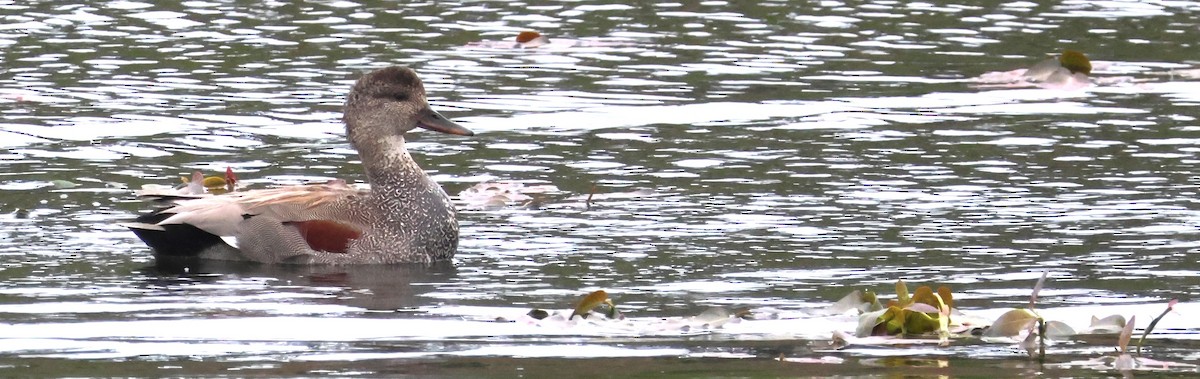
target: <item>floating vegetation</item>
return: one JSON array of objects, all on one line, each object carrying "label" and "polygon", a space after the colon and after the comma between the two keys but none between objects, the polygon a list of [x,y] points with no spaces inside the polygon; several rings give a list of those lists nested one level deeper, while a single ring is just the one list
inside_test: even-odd
[{"label": "floating vegetation", "polygon": [[223,176],[205,176],[199,171],[195,171],[190,179],[186,177],[180,177],[182,183],[194,194],[206,193],[215,194],[221,194],[233,191],[237,182],[237,177],[228,166]]},{"label": "floating vegetation", "polygon": [[[1010,71],[986,73],[975,79],[976,82],[1011,87],[1035,86],[1050,89],[1066,89],[1071,90],[1085,88],[1094,84],[1091,76],[1093,68],[1091,60],[1082,52],[1068,49],[1058,56],[1045,59],[1026,69],[1019,69]],[[1114,82],[1105,79],[1104,83]],[[1119,82],[1125,79],[1114,81]]]},{"label": "floating vegetation", "polygon": [[73,182],[65,180],[51,180],[50,183],[52,188],[59,189],[66,189],[75,188],[80,186],[80,184]]},{"label": "floating vegetation", "polygon": [[939,287],[937,294],[928,286],[918,287],[916,292],[910,296],[906,284],[901,280],[896,283],[897,299],[890,301],[886,308],[866,312],[860,315],[858,327],[855,334],[857,337],[876,336],[912,336],[936,332],[942,342],[949,338],[950,313],[952,306],[952,298],[949,287]]},{"label": "floating vegetation", "polygon": [[608,305],[608,311],[605,315],[611,319],[619,318],[619,314],[615,304],[608,296],[606,292],[602,290],[597,290],[584,297],[575,308],[573,313],[568,317],[568,321],[576,316],[586,319],[593,309],[603,304]]},{"label": "floating vegetation", "polygon": [[[696,335],[712,333],[731,323],[739,323],[745,319],[751,319],[751,313],[746,309],[733,309],[722,307],[711,307],[694,316],[680,317],[630,319],[620,312],[616,304],[604,290],[598,290],[590,293],[578,301],[570,312],[533,309],[513,321],[499,316],[495,321],[521,323],[558,330],[589,327],[603,330],[605,334],[614,334],[640,336],[653,335]],[[595,311],[599,307],[603,307],[604,312],[600,313]]]},{"label": "floating vegetation", "polygon": [[[900,279],[894,284],[895,298],[882,299],[870,290],[855,290],[828,306],[803,312],[803,316],[780,315],[783,311],[768,308],[744,309],[712,306],[693,316],[671,317],[626,317],[604,289],[590,292],[561,311],[534,309],[514,320],[498,319],[543,329],[548,333],[573,333],[639,337],[668,335],[685,336],[727,333],[734,336],[752,331],[786,339],[791,330],[811,334],[813,329],[829,327],[830,350],[813,350],[821,356],[791,357],[782,352],[777,359],[787,363],[840,364],[845,360],[828,355],[854,346],[881,349],[914,349],[918,346],[940,349],[949,345],[1006,344],[1044,363],[1048,367],[1127,371],[1132,370],[1188,370],[1197,368],[1193,364],[1155,360],[1141,356],[1141,347],[1159,321],[1174,310],[1177,302],[1173,299],[1166,308],[1143,332],[1136,352],[1129,348],[1137,318],[1115,314],[1102,317],[1092,316],[1088,327],[1073,327],[1065,322],[1047,319],[1038,311],[1039,295],[1046,284],[1048,273],[1044,273],[1034,286],[1026,305],[1005,311],[990,321],[967,315],[956,308],[955,295],[948,285],[921,285],[909,293],[909,284]],[[1115,353],[1091,359],[1058,363],[1045,363],[1048,346],[1069,341],[1074,348],[1097,338],[1117,340]],[[845,327],[852,324],[854,333],[847,332]],[[846,322],[852,316],[856,322]]]},{"label": "floating vegetation", "polygon": [[[1140,356],[1141,346],[1156,324],[1174,308],[1178,300],[1171,300],[1166,309],[1147,327],[1138,343],[1138,357],[1130,353],[1129,346],[1136,322],[1135,315],[1126,320],[1121,314],[1102,317],[1091,316],[1090,325],[1080,333],[1064,322],[1043,319],[1036,310],[1038,295],[1045,284],[1048,273],[1044,273],[1033,288],[1027,307],[1008,310],[989,324],[980,335],[979,341],[987,343],[1014,343],[1032,357],[1045,361],[1047,341],[1069,339],[1075,336],[1094,334],[1115,334],[1117,338],[1117,354],[1088,360],[1047,365],[1059,368],[1079,367],[1103,370],[1114,369],[1118,371],[1192,369],[1198,367],[1192,364],[1148,359]],[[903,280],[896,283],[897,298],[888,302],[887,309],[877,309],[878,303],[869,291],[854,291],[830,307],[836,311],[857,310],[861,312],[856,336],[852,337],[840,331],[833,331],[832,345],[839,350],[852,345],[915,345],[936,343],[944,346],[955,340],[973,340],[972,334],[950,333],[950,326],[956,326],[950,317],[953,306],[952,295],[948,287],[939,287],[936,294],[926,286],[919,287],[910,297]],[[781,361],[811,362],[811,359],[784,360],[781,356]],[[938,339],[925,338],[937,331]]]},{"label": "floating vegetation", "polygon": [[651,189],[637,189],[629,191],[600,192],[603,188],[593,183],[586,194],[572,195],[561,190],[553,184],[537,184],[512,181],[484,181],[459,191],[455,199],[458,209],[490,211],[509,209],[545,209],[549,208],[590,210],[602,202],[615,201],[635,200],[665,196]]},{"label": "floating vegetation", "polygon": [[545,202],[548,194],[561,192],[556,186],[548,184],[534,185],[519,182],[507,181],[489,181],[476,184],[458,193],[458,198],[463,206],[468,209],[496,210],[515,205],[521,208],[538,208],[540,204]]},{"label": "floating vegetation", "polygon": [[238,179],[232,168],[227,167],[222,176],[205,176],[201,171],[194,171],[190,177],[180,177],[181,186],[173,186],[155,185],[151,184],[142,186],[141,190],[136,192],[136,196],[150,198],[188,198],[222,194],[235,191],[237,187]]},{"label": "floating vegetation", "polygon": [[1090,60],[1081,52],[1073,50],[1065,50],[1063,54],[1058,59],[1060,66],[1066,69],[1071,73],[1080,73],[1087,75],[1091,73],[1092,67]]},{"label": "floating vegetation", "polygon": [[1140,356],[1142,352],[1142,346],[1146,339],[1146,338],[1153,330],[1157,325],[1161,319],[1171,312],[1178,303],[1178,299],[1172,299],[1168,304],[1167,308],[1157,317],[1151,321],[1144,331],[1137,345],[1137,354]]},{"label": "floating vegetation", "polygon": [[[1137,317],[1132,315],[1122,328],[1117,338],[1116,354],[1103,356],[1093,359],[1048,365],[1054,368],[1070,368],[1075,367],[1102,370],[1112,369],[1127,373],[1134,370],[1157,371],[1163,371],[1185,369],[1195,369],[1199,366],[1193,364],[1158,360],[1141,357],[1141,345],[1143,341],[1139,341],[1137,356],[1130,354],[1129,347]],[[1169,304],[1167,309],[1149,325],[1143,335],[1143,339],[1160,319],[1172,310],[1177,301],[1172,300]]]},{"label": "floating vegetation", "polygon": [[634,45],[628,41],[593,39],[573,39],[556,37],[552,40],[548,37],[536,31],[522,31],[510,39],[498,40],[487,40],[471,42],[466,45],[467,48],[498,49],[512,49],[523,50],[527,49],[552,50],[575,48],[608,48],[630,46]]}]

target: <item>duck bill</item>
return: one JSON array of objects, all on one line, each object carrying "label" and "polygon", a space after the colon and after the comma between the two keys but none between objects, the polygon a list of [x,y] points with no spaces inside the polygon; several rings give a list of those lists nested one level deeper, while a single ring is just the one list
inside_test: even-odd
[{"label": "duck bill", "polygon": [[418,121],[418,126],[422,128],[443,133],[465,136],[473,136],[473,132],[448,119],[437,112],[430,109]]}]

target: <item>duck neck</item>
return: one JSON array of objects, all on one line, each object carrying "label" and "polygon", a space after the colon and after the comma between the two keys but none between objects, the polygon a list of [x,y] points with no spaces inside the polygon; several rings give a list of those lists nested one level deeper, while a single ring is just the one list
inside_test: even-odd
[{"label": "duck neck", "polygon": [[406,199],[410,194],[423,191],[412,191],[426,186],[430,180],[423,170],[417,164],[405,148],[405,138],[401,135],[393,135],[359,143],[357,147],[369,182],[372,187],[372,193],[381,194],[392,199]]}]

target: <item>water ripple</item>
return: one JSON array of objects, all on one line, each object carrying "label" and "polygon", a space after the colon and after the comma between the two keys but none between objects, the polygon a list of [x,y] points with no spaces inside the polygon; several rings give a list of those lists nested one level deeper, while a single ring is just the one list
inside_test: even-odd
[{"label": "water ripple", "polygon": [[[953,284],[965,308],[1002,309],[1027,301],[1030,284],[1046,269],[1054,280],[1041,296],[1048,304],[1119,306],[1195,296],[1200,213],[1195,210],[1198,132],[1194,108],[1200,99],[1192,37],[1196,2],[1097,2],[973,4],[877,2],[528,3],[376,4],[341,1],[252,5],[227,2],[0,2],[0,147],[0,294],[7,333],[0,350],[26,356],[117,360],[141,355],[291,357],[314,361],[409,356],[378,344],[453,345],[452,354],[563,356],[564,349],[453,344],[459,336],[495,336],[497,315],[571,304],[585,291],[604,288],[627,310],[651,317],[695,314],[700,305],[756,305],[796,311],[832,301],[854,287],[886,293],[895,281]],[[562,190],[505,208],[461,210],[462,242],[452,270],[360,273],[218,267],[198,273],[154,267],[146,247],[117,223],[147,209],[129,191],[145,184],[175,184],[194,169],[214,174],[230,166],[251,188],[363,176],[339,120],[344,95],[358,73],[393,63],[418,68],[434,108],[479,133],[470,139],[419,131],[409,136],[412,153],[451,194],[488,180],[551,184]],[[985,75],[1027,67],[1065,48],[1082,49],[1093,58],[1092,82],[1083,88],[1055,89],[985,81]],[[579,356],[677,355],[696,349],[600,349],[579,352]],[[536,28],[553,41],[542,48],[515,48],[514,34]],[[797,330],[787,338],[827,338],[827,331]],[[200,332],[204,343],[182,344],[159,337],[192,338]],[[505,337],[518,340],[536,332],[514,327]]]}]

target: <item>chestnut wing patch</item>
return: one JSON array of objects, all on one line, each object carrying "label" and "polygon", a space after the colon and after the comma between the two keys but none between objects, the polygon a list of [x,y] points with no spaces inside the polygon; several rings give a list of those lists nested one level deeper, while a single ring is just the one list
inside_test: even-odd
[{"label": "chestnut wing patch", "polygon": [[341,222],[326,220],[311,220],[307,221],[284,222],[284,224],[296,227],[311,249],[319,251],[334,253],[346,253],[351,240],[360,238],[362,233],[359,229]]}]

